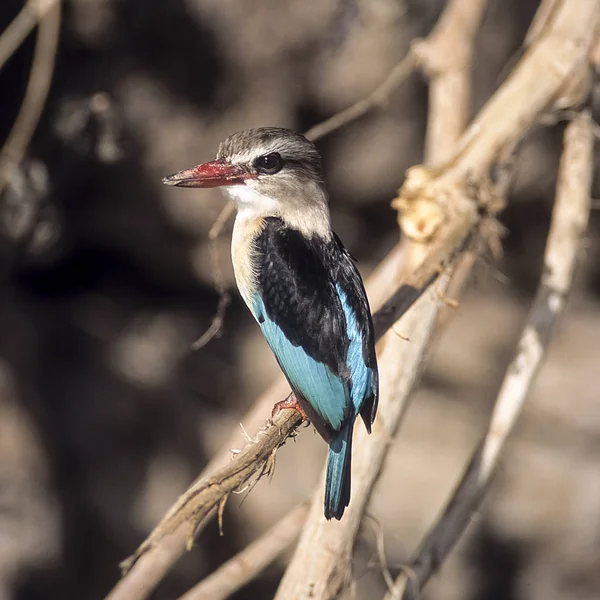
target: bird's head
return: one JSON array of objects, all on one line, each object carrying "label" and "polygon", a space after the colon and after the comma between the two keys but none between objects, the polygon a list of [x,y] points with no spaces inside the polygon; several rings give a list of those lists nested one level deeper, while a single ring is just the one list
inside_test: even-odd
[{"label": "bird's head", "polygon": [[[324,218],[328,227],[327,198],[322,178],[320,155],[313,144],[301,134],[282,128],[258,128],[234,133],[221,143],[215,160],[163,178],[163,183],[175,186],[200,188],[223,187],[239,210],[264,216],[276,215],[291,221],[315,214],[316,218]],[[322,213],[321,217],[314,213]]]}]

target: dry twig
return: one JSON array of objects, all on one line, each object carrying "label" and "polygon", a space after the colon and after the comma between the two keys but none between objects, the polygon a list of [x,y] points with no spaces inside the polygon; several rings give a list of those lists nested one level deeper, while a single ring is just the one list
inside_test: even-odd
[{"label": "dry twig", "polygon": [[408,77],[414,70],[416,66],[415,56],[411,49],[407,54],[394,68],[382,83],[365,98],[359,101],[306,131],[305,136],[313,142],[356,120],[377,107],[385,106],[391,95]]},{"label": "dry twig", "polygon": [[210,230],[208,235],[210,243],[210,255],[212,266],[213,279],[215,288],[219,295],[216,312],[208,329],[203,333],[201,337],[192,344],[193,350],[199,350],[221,333],[223,327],[226,310],[232,300],[225,284],[223,274],[219,266],[219,254],[218,239],[224,227],[233,214],[235,209],[232,203],[228,202],[223,208],[217,217]]},{"label": "dry twig", "polygon": [[259,538],[182,596],[179,600],[221,600],[228,597],[247,583],[251,581],[297,539],[308,512],[308,504],[302,504],[291,511],[274,526]]},{"label": "dry twig", "polygon": [[60,30],[61,12],[60,2],[53,0],[31,0],[0,38],[0,67],[14,51],[39,20],[39,27],[30,75],[24,99],[16,120],[0,153],[0,193],[10,179],[13,169],[21,162],[43,111],[52,78]]},{"label": "dry twig", "polygon": [[21,10],[15,18],[4,31],[0,37],[0,70],[8,60],[20,46],[29,34],[43,17],[60,1],[58,0],[28,0]]},{"label": "dry twig", "polygon": [[222,500],[232,492],[240,488],[252,478],[261,476],[277,448],[282,445],[302,422],[302,416],[296,411],[285,410],[280,412],[259,431],[230,462],[213,473],[202,478],[191,486],[180,498],[134,555],[121,565],[126,573],[139,556],[161,539],[177,530],[179,526],[185,524],[188,528],[188,547],[191,547],[197,526],[213,510],[219,507]]},{"label": "dry twig", "polygon": [[593,169],[593,150],[594,138],[589,111],[585,111],[567,126],[564,138],[564,149],[559,170],[555,204],[545,254],[544,269],[538,291],[518,345],[515,357],[508,368],[497,398],[486,437],[475,452],[458,487],[440,519],[427,536],[406,570],[396,580],[393,591],[386,596],[386,600],[412,600],[418,597],[424,584],[442,562],[469,523],[487,488],[498,463],[499,455],[519,415],[525,400],[545,356],[555,324],[563,309],[571,286],[578,253],[587,224],[590,210],[590,192]]}]

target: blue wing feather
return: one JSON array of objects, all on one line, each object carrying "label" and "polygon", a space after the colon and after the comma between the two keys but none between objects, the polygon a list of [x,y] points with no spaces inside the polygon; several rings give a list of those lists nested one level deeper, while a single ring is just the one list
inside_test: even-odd
[{"label": "blue wing feather", "polygon": [[260,325],[264,335],[293,389],[301,394],[304,399],[310,404],[324,422],[334,431],[339,431],[346,419],[350,416],[356,417],[366,397],[373,393],[373,370],[366,366],[363,355],[363,341],[356,317],[349,305],[345,293],[338,284],[336,288],[346,317],[347,333],[350,343],[346,362],[351,377],[349,382],[333,374],[327,366],[311,357],[299,346],[292,345],[279,326],[269,319],[260,296],[256,294],[253,301],[253,311]]},{"label": "blue wing feather", "polygon": [[338,283],[336,290],[341,302],[345,315],[346,320],[347,334],[350,341],[346,362],[351,374],[352,385],[351,396],[355,411],[355,414],[359,412],[366,398],[373,393],[373,370],[366,365],[363,353],[363,349],[364,341],[358,323],[356,315],[350,306],[346,294]]},{"label": "blue wing feather", "polygon": [[339,431],[352,406],[348,382],[333,374],[326,365],[312,358],[299,346],[294,346],[285,336],[281,328],[268,318],[261,297],[256,293],[253,303],[253,311],[261,327],[263,334],[277,359],[292,388],[302,396],[313,408],[322,420],[334,431]]}]

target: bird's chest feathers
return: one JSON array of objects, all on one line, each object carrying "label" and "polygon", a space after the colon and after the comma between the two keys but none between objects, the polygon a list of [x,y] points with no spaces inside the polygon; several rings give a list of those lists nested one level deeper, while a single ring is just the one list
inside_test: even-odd
[{"label": "bird's chest feathers", "polygon": [[258,260],[256,244],[256,240],[264,228],[265,223],[263,218],[254,216],[246,216],[243,212],[239,212],[234,225],[232,240],[232,260],[236,281],[241,295],[247,305],[253,313],[253,297],[258,288]]}]

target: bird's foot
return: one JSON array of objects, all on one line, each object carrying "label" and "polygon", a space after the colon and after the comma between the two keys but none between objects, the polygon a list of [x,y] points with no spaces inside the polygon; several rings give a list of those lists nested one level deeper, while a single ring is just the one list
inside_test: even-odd
[{"label": "bird's foot", "polygon": [[281,410],[288,409],[294,409],[300,413],[304,421],[308,421],[308,418],[305,412],[298,402],[298,401],[293,391],[287,398],[283,400],[276,403],[273,408],[271,418],[274,418]]}]

